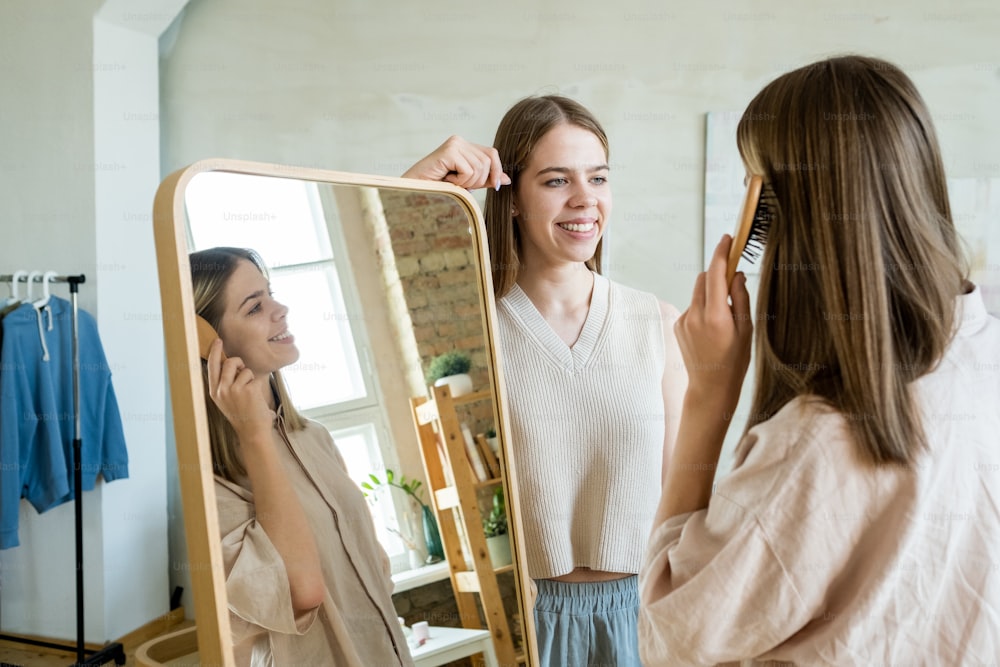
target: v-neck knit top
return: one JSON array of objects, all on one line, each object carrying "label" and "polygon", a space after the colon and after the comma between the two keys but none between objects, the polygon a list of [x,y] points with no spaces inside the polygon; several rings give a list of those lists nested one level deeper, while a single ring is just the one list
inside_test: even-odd
[{"label": "v-neck knit top", "polygon": [[664,339],[658,301],[654,295],[627,288],[595,273],[589,312],[578,340],[570,348],[552,329],[518,285],[498,301],[498,340],[512,430],[512,444],[519,483],[529,575],[536,579],[558,577],[580,567],[613,572],[638,573],[659,495],[665,425],[662,380],[665,362]]}]

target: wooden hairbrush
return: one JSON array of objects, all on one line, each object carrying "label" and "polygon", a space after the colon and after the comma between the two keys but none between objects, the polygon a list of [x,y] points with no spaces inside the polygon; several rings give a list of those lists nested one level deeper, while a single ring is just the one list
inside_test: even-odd
[{"label": "wooden hairbrush", "polygon": [[727,268],[727,285],[732,284],[741,256],[752,262],[760,257],[767,238],[767,232],[772,216],[772,211],[769,197],[765,195],[763,178],[759,176],[751,176],[748,180],[744,199],[729,254]]},{"label": "wooden hairbrush", "polygon": [[209,322],[200,316],[196,315],[196,327],[197,331],[199,352],[202,359],[207,361],[210,350],[212,345],[216,339],[221,338]]}]

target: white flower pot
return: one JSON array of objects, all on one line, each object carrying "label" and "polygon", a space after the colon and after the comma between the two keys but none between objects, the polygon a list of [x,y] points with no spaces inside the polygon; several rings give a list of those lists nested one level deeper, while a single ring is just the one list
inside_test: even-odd
[{"label": "white flower pot", "polygon": [[486,542],[492,564],[496,569],[511,564],[512,560],[510,548],[510,543],[508,534],[504,534],[486,538]]},{"label": "white flower pot", "polygon": [[466,394],[471,393],[473,389],[472,379],[469,374],[460,374],[456,375],[448,376],[438,379],[433,386],[439,386],[448,385],[453,398]]},{"label": "white flower pot", "polygon": [[499,458],[499,445],[497,437],[487,437],[486,441],[493,453]]}]

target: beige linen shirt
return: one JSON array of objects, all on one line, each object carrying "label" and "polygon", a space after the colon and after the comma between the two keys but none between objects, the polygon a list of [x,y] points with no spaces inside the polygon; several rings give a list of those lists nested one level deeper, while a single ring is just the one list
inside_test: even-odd
[{"label": "beige linen shirt", "polygon": [[845,417],[813,397],[796,397],[771,419],[752,428],[737,448],[735,469],[719,482],[707,509],[670,518],[653,530],[640,576],[639,648],[645,665],[709,665],[743,660],[745,664],[791,663],[801,665],[997,665],[1000,658],[1000,321],[987,315],[979,291],[959,297],[960,329],[938,368],[915,383],[930,448],[913,466],[873,466],[859,456]]},{"label": "beige linen shirt", "polygon": [[323,602],[318,608],[295,617],[285,565],[272,543],[256,521],[253,496],[246,483],[238,485],[216,477],[216,490],[235,657],[238,665],[386,667],[413,665],[391,601],[392,584],[386,556],[376,538],[370,513],[358,486],[349,478],[343,461],[326,428],[310,420],[304,430],[287,433],[279,416],[275,427],[281,438],[279,455],[316,537],[327,591]]}]

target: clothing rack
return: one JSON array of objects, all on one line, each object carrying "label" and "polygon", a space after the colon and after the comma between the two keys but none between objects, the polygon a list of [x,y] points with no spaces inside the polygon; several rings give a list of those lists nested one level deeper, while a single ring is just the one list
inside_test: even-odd
[{"label": "clothing rack", "polygon": [[[34,275],[34,283],[68,283],[70,288],[72,323],[72,379],[74,430],[73,449],[74,471],[74,487],[76,574],[76,646],[0,633],[0,639],[30,645],[62,650],[76,651],[76,661],[71,667],[82,665],[103,665],[113,660],[116,665],[124,665],[126,661],[123,645],[117,642],[109,644],[98,650],[86,648],[84,644],[85,621],[84,603],[82,472],[82,448],[80,412],[78,322],[78,297],[79,285],[85,283],[85,275],[48,276]],[[0,275],[0,282],[13,282],[16,275]],[[17,275],[17,282],[28,282],[28,276]]]}]

